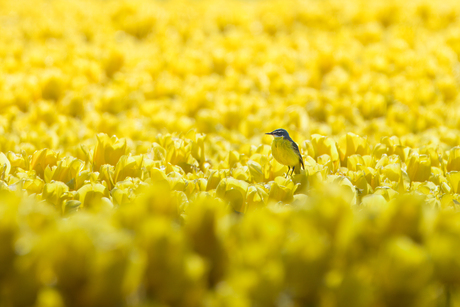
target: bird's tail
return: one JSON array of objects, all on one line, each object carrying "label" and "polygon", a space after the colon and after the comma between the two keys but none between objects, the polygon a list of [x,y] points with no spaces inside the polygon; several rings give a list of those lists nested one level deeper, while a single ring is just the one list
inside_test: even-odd
[{"label": "bird's tail", "polygon": [[296,174],[300,174],[301,168],[304,169],[305,169],[304,164],[302,160],[299,160],[299,164],[295,166],[294,173]]}]

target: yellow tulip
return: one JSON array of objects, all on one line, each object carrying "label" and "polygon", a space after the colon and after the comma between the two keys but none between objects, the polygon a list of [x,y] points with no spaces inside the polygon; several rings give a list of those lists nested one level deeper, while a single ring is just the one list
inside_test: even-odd
[{"label": "yellow tulip", "polygon": [[113,176],[113,180],[115,183],[119,181],[123,180],[127,177],[141,177],[141,169],[143,165],[143,155],[133,156],[129,155],[125,155],[121,156],[115,167]]},{"label": "yellow tulip", "polygon": [[450,187],[451,187],[453,192],[457,194],[458,193],[460,192],[460,172],[454,171],[446,174],[446,177]]},{"label": "yellow tulip", "polygon": [[60,99],[64,92],[65,85],[66,81],[64,79],[65,77],[59,69],[54,71],[46,74],[42,80],[43,81],[42,88],[42,97],[45,99],[57,100]]},{"label": "yellow tulip", "polygon": [[426,155],[418,155],[417,153],[413,153],[408,159],[407,164],[407,172],[409,176],[412,181],[424,181],[428,180],[431,175],[431,158]]},{"label": "yellow tulip", "polygon": [[[0,236],[2,239],[0,242],[0,258],[2,262],[5,266],[14,265],[17,254],[15,250],[15,237],[18,232],[19,228],[17,216],[18,204],[18,199],[11,194],[4,191],[6,190],[0,190],[0,194],[2,198],[2,205],[0,205]],[[0,272],[0,280],[4,281],[8,279],[7,269]]]},{"label": "yellow tulip", "polygon": [[196,134],[195,138],[196,140],[192,142],[191,155],[196,159],[199,164],[201,169],[203,169],[205,165],[204,165],[206,161],[205,152],[205,144],[206,136],[203,134]]},{"label": "yellow tulip", "polygon": [[456,171],[460,171],[460,147],[453,147],[449,152],[448,163],[447,161],[446,170],[447,172]]},{"label": "yellow tulip", "polygon": [[387,207],[388,203],[386,199],[381,195],[375,194],[371,195],[367,195],[362,198],[362,201],[361,206],[362,206],[371,210],[376,210],[378,211],[383,210]]},{"label": "yellow tulip", "polygon": [[110,193],[115,205],[120,206],[128,204],[131,202],[132,198],[130,194],[127,190],[118,188],[113,188],[110,192]]},{"label": "yellow tulip", "polygon": [[216,202],[208,198],[204,198],[191,203],[187,208],[186,213],[187,217],[185,227],[186,231],[184,233],[194,250],[205,259],[210,265],[209,267],[208,280],[211,285],[219,283],[224,277],[228,268],[229,261],[231,257],[226,251],[227,246],[220,238],[221,231],[218,222],[226,213],[225,205],[221,202]]},{"label": "yellow tulip", "polygon": [[248,160],[248,167],[251,178],[251,181],[255,183],[258,182],[264,182],[266,179],[265,174],[263,170],[261,165],[259,163],[250,160],[249,162]]},{"label": "yellow tulip", "polygon": [[41,177],[40,178],[44,179],[44,175],[46,167],[51,167],[57,165],[57,163],[59,159],[59,153],[53,151],[48,149],[41,149],[43,150],[36,151],[32,156],[32,158],[30,164],[30,169],[36,170],[37,175]]},{"label": "yellow tulip", "polygon": [[269,194],[261,187],[259,186],[249,186],[246,197],[248,206],[247,209],[249,211],[255,210],[264,207],[267,203]]},{"label": "yellow tulip", "polygon": [[[148,297],[154,298],[159,298],[165,302],[172,302],[177,301],[184,306],[195,306],[194,300],[200,300],[202,295],[196,296],[204,285],[204,278],[207,270],[204,261],[183,245],[184,239],[183,234],[177,231],[172,231],[171,225],[164,219],[158,219],[149,221],[142,226],[138,241],[145,251],[146,260],[143,280],[148,293]],[[185,300],[184,291],[192,300],[193,301]],[[179,285],[184,288],[180,290],[172,285]]]},{"label": "yellow tulip", "polygon": [[380,186],[381,181],[380,177],[380,173],[375,169],[370,167],[362,166],[360,166],[358,165],[359,170],[363,172],[364,172],[365,177],[370,186],[374,189],[379,186]]},{"label": "yellow tulip", "polygon": [[6,155],[0,152],[0,180],[5,181],[7,176],[9,175],[11,168],[11,164]]},{"label": "yellow tulip", "polygon": [[311,140],[307,140],[305,141],[304,142],[304,146],[302,146],[306,148],[306,153],[311,157],[316,157],[316,154],[315,149]]},{"label": "yellow tulip", "polygon": [[369,146],[367,140],[355,134],[351,133],[347,133],[340,138],[338,142],[338,151],[340,155],[340,159],[343,165],[347,165],[347,157],[354,155],[361,155],[361,156],[369,154]]},{"label": "yellow tulip", "polygon": [[66,202],[62,204],[62,211],[64,215],[68,215],[77,212],[80,206],[81,206],[81,202],[76,200],[67,200]]},{"label": "yellow tulip", "polygon": [[30,194],[39,194],[42,192],[45,182],[41,178],[36,175],[34,171],[27,172],[19,172],[16,174],[19,178],[10,176],[8,183],[10,185],[10,189],[18,191],[23,190],[27,191]]},{"label": "yellow tulip", "polygon": [[114,49],[111,49],[108,55],[105,59],[104,63],[104,67],[106,74],[110,77],[122,67],[124,61],[124,57],[123,54],[118,51]]},{"label": "yellow tulip", "polygon": [[165,173],[169,175],[170,173],[174,173],[178,174],[182,176],[185,173],[183,168],[179,166],[174,165],[168,162],[167,162],[165,166]]},{"label": "yellow tulip", "polygon": [[149,151],[149,153],[151,157],[154,161],[158,161],[159,160],[163,162],[166,156],[166,151],[162,146],[157,143],[153,143],[151,148]]},{"label": "yellow tulip", "polygon": [[99,178],[99,173],[92,172],[88,170],[84,170],[77,174],[77,175],[75,179],[75,184],[73,185],[73,189],[77,190],[84,186],[85,184],[90,183],[97,183]]},{"label": "yellow tulip", "polygon": [[216,195],[220,198],[228,202],[235,211],[244,213],[247,209],[246,197],[249,186],[247,182],[241,180],[237,180],[232,178],[223,178],[220,182],[216,189]]},{"label": "yellow tulip", "polygon": [[245,167],[240,167],[233,169],[232,168],[231,175],[232,177],[238,180],[248,181],[250,177],[250,172],[248,166],[243,166]]},{"label": "yellow tulip", "polygon": [[286,169],[285,166],[279,163],[274,159],[274,158],[270,160],[269,165],[269,180],[273,180],[277,178],[279,176],[284,176],[285,174]]},{"label": "yellow tulip", "polygon": [[172,165],[176,165],[182,168],[186,173],[194,171],[198,165],[197,166],[197,161],[192,155],[192,141],[188,139],[178,138],[173,138],[169,139],[165,139],[163,147],[165,148],[166,152],[165,161]]},{"label": "yellow tulip", "polygon": [[38,294],[36,304],[39,306],[47,307],[50,306],[56,306],[58,307],[65,306],[63,299],[61,295],[57,290],[50,287],[48,288],[42,288]]},{"label": "yellow tulip", "polygon": [[395,136],[390,137],[384,136],[380,140],[387,150],[386,154],[391,155],[397,155],[400,159],[402,161],[406,161],[409,152],[409,148],[403,146],[399,138]]},{"label": "yellow tulip", "polygon": [[[426,245],[432,257],[435,270],[434,271],[437,280],[439,280],[449,286],[458,283],[459,279],[460,263],[459,259],[452,253],[450,251],[457,248],[459,244],[457,240],[455,239],[460,230],[457,223],[456,214],[448,211],[444,211],[437,215],[433,225],[433,230],[430,237],[428,239]],[[458,204],[453,204],[452,207],[454,206],[458,207]]]},{"label": "yellow tulip", "polygon": [[402,182],[402,172],[401,165],[399,164],[388,164],[382,168],[381,172],[385,179],[386,178],[387,178],[392,181],[398,182]]},{"label": "yellow tulip", "polygon": [[377,187],[374,192],[375,195],[380,195],[384,197],[386,201],[390,201],[392,199],[397,195],[398,195],[398,191],[397,193],[394,189],[384,186],[379,186],[381,187]]},{"label": "yellow tulip", "polygon": [[112,190],[116,183],[115,181],[114,183],[114,176],[115,170],[114,172],[114,167],[108,164],[105,164],[100,167],[99,177],[98,179],[102,182],[106,184],[108,189],[111,190]]},{"label": "yellow tulip", "polygon": [[173,173],[175,172],[168,174],[168,179],[169,185],[173,191],[186,191],[186,187],[188,186],[188,181],[183,178],[177,173]]},{"label": "yellow tulip", "polygon": [[328,176],[327,182],[335,184],[339,186],[340,188],[340,193],[342,197],[348,204],[352,205],[356,205],[357,203],[357,192],[355,187],[348,178],[343,176],[331,175],[332,176]]},{"label": "yellow tulip", "polygon": [[229,175],[229,173],[225,172],[227,171],[211,170],[209,176],[207,180],[207,184],[206,191],[212,190],[216,188],[222,179],[228,177]]},{"label": "yellow tulip", "polygon": [[434,148],[430,148],[432,147],[428,148],[425,148],[420,151],[421,154],[425,154],[429,156],[431,160],[431,163],[432,167],[439,167],[440,165],[440,156],[438,151]]},{"label": "yellow tulip", "polygon": [[334,142],[332,138],[325,137],[317,134],[315,134],[311,136],[311,141],[315,152],[315,156],[316,158],[322,155],[326,154],[330,156],[334,169],[336,169],[340,164],[339,153],[337,149],[336,143]]},{"label": "yellow tulip", "polygon": [[61,206],[63,194],[69,191],[69,187],[65,184],[64,183],[59,181],[55,181],[55,182],[46,183],[43,189],[42,198],[52,204],[58,208],[62,207]]},{"label": "yellow tulip", "polygon": [[367,180],[363,171],[360,171],[349,174],[349,179],[356,188],[359,195],[366,195],[370,193],[372,193],[373,190],[371,185],[367,182]]},{"label": "yellow tulip", "polygon": [[9,160],[13,169],[13,170],[18,169],[26,170],[29,169],[30,161],[29,162],[29,157],[24,150],[21,154],[17,154],[13,152],[9,151],[6,155],[8,160]]},{"label": "yellow tulip", "polygon": [[359,166],[365,165],[365,163],[363,157],[360,155],[355,154],[350,156],[347,159],[347,169],[351,170],[352,171],[357,171]]},{"label": "yellow tulip", "polygon": [[[73,159],[69,157],[65,157],[57,163],[57,167],[49,168],[45,169],[45,181],[50,182],[51,180],[60,181],[65,183],[69,183],[72,179],[74,182],[77,175],[84,167],[84,162],[78,159]],[[51,170],[48,174],[47,170]]]},{"label": "yellow tulip", "polygon": [[238,161],[239,163],[240,155],[238,152],[234,151],[230,151],[228,155],[228,168],[233,168]]},{"label": "yellow tulip", "polygon": [[103,197],[107,197],[106,198],[110,197],[109,192],[107,188],[101,184],[97,184],[89,183],[91,184],[86,184],[77,191],[76,199],[80,201],[83,208],[90,207],[93,205],[98,204],[98,203]]},{"label": "yellow tulip", "polygon": [[335,171],[333,162],[332,161],[330,156],[326,154],[324,154],[322,155],[317,157],[317,162],[318,164],[323,166],[327,168],[331,174],[332,173]]},{"label": "yellow tulip", "polygon": [[384,144],[378,143],[374,148],[372,153],[372,157],[373,156],[378,159],[381,159],[381,157],[388,154],[389,150],[388,151],[388,146]]},{"label": "yellow tulip", "polygon": [[269,198],[278,201],[280,201],[288,203],[292,201],[293,197],[294,194],[298,187],[292,180],[284,178],[285,177],[276,177],[274,181],[269,183],[270,185],[270,189]]},{"label": "yellow tulip", "polygon": [[150,173],[150,177],[153,182],[160,181],[166,181],[167,179],[167,177],[165,173],[159,169],[157,168],[151,168]]},{"label": "yellow tulip", "polygon": [[[404,293],[405,303],[409,305],[416,305],[425,298],[424,293],[426,291],[433,273],[433,269],[429,253],[423,248],[414,242],[407,238],[399,238],[388,241],[378,259],[380,266],[375,270],[378,275],[379,290],[385,297],[385,301],[392,305],[400,303],[401,297],[401,293]],[[403,281],[403,276],[411,276],[410,279]]]},{"label": "yellow tulip", "polygon": [[127,154],[127,145],[125,139],[119,139],[114,136],[110,138],[108,135],[101,133],[97,135],[97,144],[94,150],[93,161],[93,170],[98,171],[103,164],[109,164],[115,166],[120,158],[122,156]]}]

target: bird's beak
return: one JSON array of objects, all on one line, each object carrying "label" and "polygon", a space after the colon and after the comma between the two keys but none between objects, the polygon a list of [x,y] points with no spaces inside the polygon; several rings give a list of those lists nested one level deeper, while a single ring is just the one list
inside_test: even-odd
[{"label": "bird's beak", "polygon": [[273,135],[273,132],[268,132],[270,133],[264,133],[267,135]]}]

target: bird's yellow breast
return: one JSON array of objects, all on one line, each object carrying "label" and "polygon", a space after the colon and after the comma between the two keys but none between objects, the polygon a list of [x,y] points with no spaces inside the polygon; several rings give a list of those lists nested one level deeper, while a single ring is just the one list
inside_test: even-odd
[{"label": "bird's yellow breast", "polygon": [[295,166],[299,164],[299,157],[293,148],[290,141],[280,137],[273,140],[271,148],[272,148],[272,154],[275,159],[280,163],[284,165],[291,166]]}]

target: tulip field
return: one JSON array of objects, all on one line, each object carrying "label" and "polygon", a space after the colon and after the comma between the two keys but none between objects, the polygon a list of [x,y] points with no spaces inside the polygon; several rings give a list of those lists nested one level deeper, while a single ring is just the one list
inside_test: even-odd
[{"label": "tulip field", "polygon": [[[314,307],[350,306],[355,307],[460,307],[460,1],[398,0],[250,0],[1,0],[0,5],[0,307],[221,307]],[[285,128],[299,147],[306,169],[286,177],[287,168],[271,156],[272,137],[264,133]]]}]

